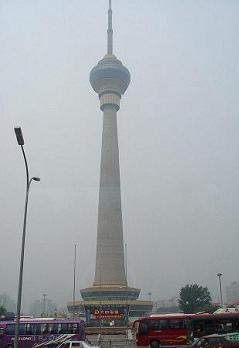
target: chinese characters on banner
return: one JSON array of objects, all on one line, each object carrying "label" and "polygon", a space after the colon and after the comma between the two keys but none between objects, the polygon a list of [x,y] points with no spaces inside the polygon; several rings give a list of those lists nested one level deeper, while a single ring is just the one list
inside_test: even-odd
[{"label": "chinese characters on banner", "polygon": [[106,310],[94,309],[92,313],[92,319],[102,319],[106,318],[119,319],[123,317],[123,313],[116,309],[115,310],[109,309],[111,310]]}]

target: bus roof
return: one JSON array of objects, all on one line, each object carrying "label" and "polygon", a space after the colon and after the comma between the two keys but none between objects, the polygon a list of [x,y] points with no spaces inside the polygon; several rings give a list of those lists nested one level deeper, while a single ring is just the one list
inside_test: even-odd
[{"label": "bus roof", "polygon": [[134,321],[134,323],[139,322],[143,320],[158,320],[162,319],[163,320],[184,319],[189,318],[187,319],[197,320],[201,320],[222,319],[228,319],[239,318],[239,312],[226,312],[222,313],[197,313],[193,314],[179,313],[159,314],[160,313],[150,314],[148,316],[142,317]]},{"label": "bus roof", "polygon": [[[76,323],[83,322],[83,320],[79,319],[75,319],[57,318],[23,318],[25,319],[20,319],[20,323],[64,323]],[[5,321],[0,321],[1,326],[2,325],[7,324],[13,324],[17,321],[13,320],[9,320]]]},{"label": "bus roof", "polygon": [[195,314],[194,316],[194,320],[201,319],[209,319],[230,318],[239,318],[239,313],[237,312],[225,312],[223,313],[207,313]]},{"label": "bus roof", "polygon": [[150,319],[179,319],[188,318],[196,315],[194,314],[176,313],[161,314],[157,313],[153,313],[149,315],[138,319],[139,320],[135,320],[138,321]]}]

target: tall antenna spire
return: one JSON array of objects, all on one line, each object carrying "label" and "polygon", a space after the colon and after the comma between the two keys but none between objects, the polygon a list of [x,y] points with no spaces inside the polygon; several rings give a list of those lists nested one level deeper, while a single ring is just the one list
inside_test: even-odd
[{"label": "tall antenna spire", "polygon": [[111,4],[111,0],[109,0],[108,18],[108,22],[107,37],[107,54],[113,54],[113,37],[112,20],[112,13]]}]

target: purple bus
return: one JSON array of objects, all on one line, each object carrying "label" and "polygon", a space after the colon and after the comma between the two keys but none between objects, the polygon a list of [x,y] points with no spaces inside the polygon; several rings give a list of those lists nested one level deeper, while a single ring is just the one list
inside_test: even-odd
[{"label": "purple bus", "polygon": [[[59,345],[64,339],[79,340],[85,340],[85,326],[84,321],[80,320],[72,319],[59,319],[43,318],[41,319],[21,319],[19,329],[19,348],[30,348],[33,346],[37,346],[44,342],[51,341],[59,342]],[[0,321],[0,348],[14,348],[15,325],[15,321]]]}]

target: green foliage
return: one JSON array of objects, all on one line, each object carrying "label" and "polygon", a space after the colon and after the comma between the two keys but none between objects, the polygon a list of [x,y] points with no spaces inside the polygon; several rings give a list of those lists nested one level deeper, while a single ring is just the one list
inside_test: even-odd
[{"label": "green foliage", "polygon": [[204,311],[208,313],[214,313],[219,307],[220,309],[220,306],[216,306],[212,304],[210,304],[204,307]]},{"label": "green foliage", "polygon": [[190,284],[192,285],[187,284],[185,287],[181,288],[179,301],[178,301],[180,309],[185,313],[194,313],[207,310],[210,307],[211,303],[211,296],[209,291],[207,287],[203,287],[198,285],[199,284]]},{"label": "green foliage", "polygon": [[1,306],[0,307],[0,316],[4,316],[5,315],[7,311],[6,311],[5,307]]}]

